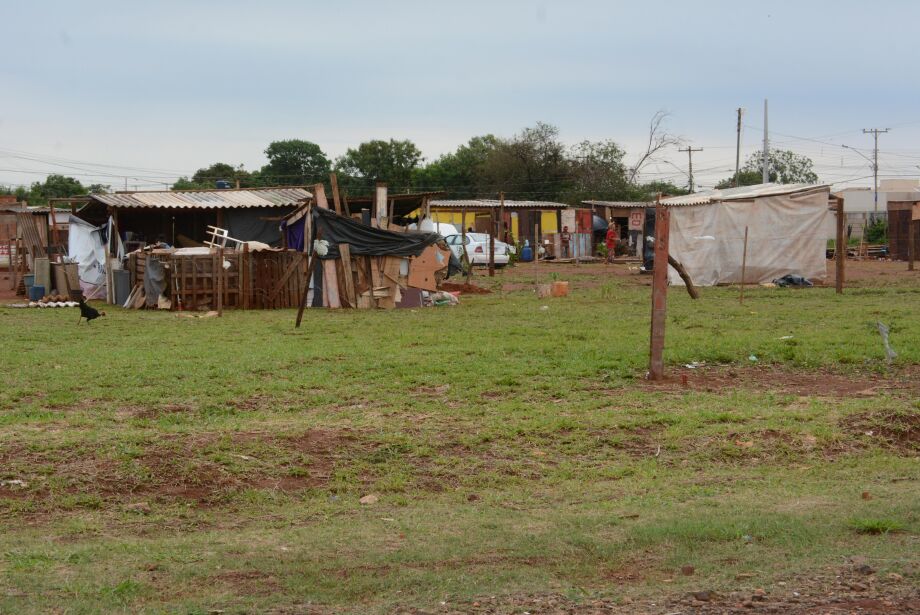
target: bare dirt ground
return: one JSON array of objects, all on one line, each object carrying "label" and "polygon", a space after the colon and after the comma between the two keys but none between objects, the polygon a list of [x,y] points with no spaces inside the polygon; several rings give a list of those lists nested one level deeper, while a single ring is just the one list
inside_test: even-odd
[{"label": "bare dirt ground", "polygon": [[825,571],[823,575],[807,578],[791,578],[775,592],[753,587],[748,590],[721,594],[703,588],[661,601],[625,598],[617,601],[587,599],[577,600],[557,594],[543,595],[490,597],[463,604],[445,604],[438,610],[407,609],[396,612],[406,615],[476,613],[527,613],[551,615],[604,614],[733,615],[743,613],[782,613],[786,615],[903,615],[920,613],[920,591],[898,575],[881,575],[867,565],[851,562],[836,571]]},{"label": "bare dirt ground", "polygon": [[[527,282],[528,278],[543,277],[550,273],[554,273],[561,279],[570,279],[573,287],[580,288],[592,288],[604,284],[610,277],[627,278],[630,282],[640,285],[651,285],[651,275],[639,273],[639,263],[627,263],[613,264],[595,263],[575,264],[571,263],[557,264],[547,262],[538,264],[530,263],[519,264],[515,268],[497,272],[496,278],[502,282],[501,289],[506,292],[532,289],[532,282]],[[908,280],[914,280],[920,283],[920,266],[914,271],[909,271],[907,262],[880,260],[848,260],[846,264],[845,277],[845,288],[877,287],[903,283]],[[835,262],[830,260],[826,263],[828,276],[824,282],[814,281],[817,286],[834,286],[836,282]],[[489,279],[485,271],[476,270],[472,283],[482,285]]]}]

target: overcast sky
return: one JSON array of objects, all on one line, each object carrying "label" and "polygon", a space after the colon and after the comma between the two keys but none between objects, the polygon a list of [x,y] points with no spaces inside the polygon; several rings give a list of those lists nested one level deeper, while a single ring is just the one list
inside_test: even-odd
[{"label": "overcast sky", "polygon": [[[317,142],[331,158],[369,138],[412,139],[430,160],[481,133],[508,136],[540,120],[557,125],[564,141],[615,139],[632,160],[640,153],[651,116],[660,108],[669,112],[668,129],[704,151],[693,155],[698,184],[707,187],[733,172],[736,108],[745,107],[742,156],[761,146],[764,97],[769,98],[771,131],[775,144],[813,157],[822,180],[869,186],[870,164],[842,143],[871,155],[871,138],[862,128],[892,128],[880,141],[882,176],[903,176],[920,174],[920,117],[916,43],[920,3],[907,0],[728,2],[642,1],[479,1],[169,2],[57,2],[1,0],[4,47],[0,60],[0,184],[28,184],[51,172],[72,174],[85,183],[100,183],[150,189],[215,162],[241,163],[251,171],[266,163],[262,152],[272,139],[301,138]],[[673,151],[644,177],[686,184],[687,155]]]}]

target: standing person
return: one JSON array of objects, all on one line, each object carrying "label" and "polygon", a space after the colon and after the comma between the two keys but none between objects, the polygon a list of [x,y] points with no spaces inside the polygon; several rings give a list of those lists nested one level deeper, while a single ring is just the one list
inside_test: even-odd
[{"label": "standing person", "polygon": [[611,220],[608,226],[605,239],[605,243],[607,250],[606,262],[611,263],[615,256],[616,247],[619,236],[619,230],[616,224]]},{"label": "standing person", "polygon": [[570,234],[568,226],[563,226],[562,232],[560,234],[560,240],[562,256],[564,258],[569,258],[570,256],[569,245],[570,247]]}]

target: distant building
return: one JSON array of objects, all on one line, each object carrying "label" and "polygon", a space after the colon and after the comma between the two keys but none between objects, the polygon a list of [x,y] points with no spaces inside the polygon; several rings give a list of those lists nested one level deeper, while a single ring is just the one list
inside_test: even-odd
[{"label": "distant building", "polygon": [[834,192],[844,198],[844,209],[847,215],[847,223],[851,238],[862,238],[864,228],[875,214],[880,218],[888,218],[889,202],[900,202],[920,200],[920,179],[914,178],[904,179],[884,179],[879,182],[877,211],[875,205],[875,193],[871,187],[851,187]]}]

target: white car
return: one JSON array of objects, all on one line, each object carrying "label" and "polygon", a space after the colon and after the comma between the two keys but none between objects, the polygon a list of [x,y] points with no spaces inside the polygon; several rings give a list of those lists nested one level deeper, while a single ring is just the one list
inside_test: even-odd
[{"label": "white car", "polygon": [[[466,233],[466,249],[471,265],[488,265],[490,253],[490,236],[485,233]],[[496,240],[494,261],[496,266],[503,266],[509,263],[509,255],[514,253],[514,247],[500,241]],[[446,242],[455,256],[462,262],[463,258],[463,235],[457,234],[446,237]]]}]

